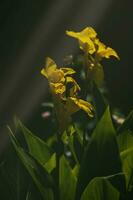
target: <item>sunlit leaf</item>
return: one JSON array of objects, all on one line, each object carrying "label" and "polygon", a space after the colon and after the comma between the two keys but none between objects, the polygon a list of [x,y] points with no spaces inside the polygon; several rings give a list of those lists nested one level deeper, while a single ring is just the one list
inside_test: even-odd
[{"label": "sunlit leaf", "polygon": [[50,158],[45,164],[44,166],[46,170],[47,168],[47,170],[50,174],[51,172],[56,166],[56,154],[54,153]]}]

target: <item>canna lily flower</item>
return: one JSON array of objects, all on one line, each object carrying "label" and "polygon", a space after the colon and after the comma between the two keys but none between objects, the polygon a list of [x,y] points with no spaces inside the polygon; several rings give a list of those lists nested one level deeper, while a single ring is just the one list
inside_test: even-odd
[{"label": "canna lily flower", "polygon": [[78,39],[80,47],[83,51],[87,51],[88,53],[93,54],[96,50],[93,40],[96,38],[97,34],[93,28],[89,27],[86,28],[80,32],[66,31],[66,33],[67,35],[75,38]]},{"label": "canna lily flower", "polygon": [[89,117],[93,117],[94,115],[94,110],[92,105],[88,102],[84,100],[74,97],[69,97],[66,104],[67,112],[71,114],[70,115],[80,110],[80,109],[84,111],[88,114]]},{"label": "canna lily flower", "polygon": [[67,35],[75,38],[78,39],[80,47],[80,49],[81,49],[86,53],[91,54],[91,55],[95,53],[99,58],[110,58],[110,56],[113,56],[117,58],[118,60],[119,58],[119,57],[114,49],[110,48],[111,47],[106,47],[106,45],[105,45],[101,42],[100,41],[97,37],[97,34],[93,28],[89,27],[88,27],[84,29],[80,32],[66,31],[66,33]]},{"label": "canna lily flower", "polygon": [[41,74],[47,78],[50,86],[50,88],[52,92],[53,93],[57,95],[60,94],[62,95],[66,90],[66,84],[71,81],[69,80],[70,78],[72,83],[73,81],[74,85],[76,81],[72,80],[70,76],[71,75],[75,73],[75,71],[71,68],[58,68],[56,64],[52,59],[48,57],[46,60],[46,67],[41,70]]},{"label": "canna lily flower", "polygon": [[60,107],[60,111],[58,108],[58,112],[57,114],[60,127],[60,132],[63,133],[64,131],[68,126],[71,122],[71,118],[72,114],[73,114],[79,111],[80,110],[82,110],[86,112],[89,117],[93,117],[94,115],[94,109],[92,105],[88,102],[78,98],[79,97],[73,96],[75,97],[68,97],[65,102],[66,103],[63,103]]},{"label": "canna lily flower", "polygon": [[[54,94],[54,99],[56,115],[58,120],[59,124],[60,133],[62,133],[66,128],[71,121],[71,115],[81,109],[85,111],[88,115],[88,116],[93,117],[93,108],[91,104],[77,97],[77,93],[80,89],[80,88],[76,81],[70,76],[76,72],[73,69],[69,68],[58,68],[56,64],[52,59],[48,57],[46,60],[46,67],[41,70],[41,74],[47,78],[49,83],[52,94]],[[72,88],[67,88],[67,85],[68,83],[72,84]],[[68,95],[66,94],[68,89]]]},{"label": "canna lily flower", "polygon": [[103,83],[104,75],[104,73],[102,65],[101,66],[100,61],[104,58],[109,58],[112,56],[118,59],[119,59],[119,57],[115,50],[109,47],[108,47],[104,44],[98,39],[97,34],[94,29],[90,27],[87,27],[80,32],[66,31],[66,34],[78,40],[80,48],[84,53],[84,62],[83,62],[86,78],[87,79],[91,81],[93,81],[99,86]]},{"label": "canna lily flower", "polygon": [[96,56],[98,56],[100,58],[110,58],[112,56],[117,57],[115,58],[119,59],[119,57],[115,50],[109,47],[105,47],[107,46],[105,45],[101,42],[100,43],[99,39],[95,39],[95,41],[94,41],[96,46],[97,46]]},{"label": "canna lily flower", "polygon": [[74,96],[72,97],[77,96],[77,92],[80,91],[80,87],[76,81],[71,77],[66,77],[66,82],[68,83],[72,83],[73,85],[69,90],[69,96]]}]

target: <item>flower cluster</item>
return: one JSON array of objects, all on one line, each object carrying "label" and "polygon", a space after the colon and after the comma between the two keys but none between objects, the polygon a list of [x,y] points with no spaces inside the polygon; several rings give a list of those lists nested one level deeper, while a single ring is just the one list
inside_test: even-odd
[{"label": "flower cluster", "polygon": [[[56,115],[58,120],[61,131],[61,132],[64,130],[71,120],[71,115],[81,109],[87,113],[89,117],[93,117],[93,106],[88,102],[78,97],[78,93],[80,89],[80,87],[76,81],[73,77],[73,76],[76,72],[75,70],[69,67],[58,67],[54,61],[51,58],[47,57],[45,67],[41,70],[41,74],[47,78],[54,102]],[[84,71],[86,76],[85,78],[88,82],[85,83],[87,84],[92,81],[95,81],[98,85],[103,79],[103,70],[102,66],[100,62],[102,58],[109,58],[112,56],[119,58],[115,50],[105,45],[97,38],[97,34],[93,28],[89,27],[87,27],[82,31],[80,32],[66,31],[66,34],[77,39],[78,40],[80,49],[83,51],[84,55]]]},{"label": "flower cluster", "polygon": [[[69,123],[71,115],[81,109],[85,111],[88,115],[89,117],[93,117],[93,109],[92,105],[88,102],[78,98],[78,92],[80,89],[79,85],[78,84],[72,76],[75,72],[76,73],[72,68],[62,67],[57,67],[56,63],[50,58],[48,57],[46,60],[46,67],[41,70],[41,74],[47,78],[53,98],[55,102],[55,107],[57,117],[60,124],[61,130],[62,131],[63,131],[68,123]],[[67,87],[70,82],[72,85],[71,89]],[[67,95],[66,93],[67,91]]]},{"label": "flower cluster", "polygon": [[48,57],[46,60],[46,64],[45,69],[44,67],[41,71],[41,74],[45,76],[48,80],[50,87],[51,90],[53,94],[58,95],[62,98],[63,98],[64,94],[66,91],[66,84],[70,82],[74,83],[74,88],[75,86],[78,91],[79,87],[74,80],[70,75],[74,74],[76,72],[71,68],[58,68],[56,64],[52,59]]},{"label": "flower cluster", "polygon": [[84,55],[84,64],[85,68],[86,78],[89,78],[90,81],[95,81],[96,84],[99,85],[103,82],[104,77],[103,68],[100,62],[103,58],[107,58],[108,59],[112,56],[118,59],[119,59],[119,57],[115,50],[109,47],[108,47],[99,40],[95,31],[92,27],[86,27],[85,29],[80,32],[66,31],[66,34],[78,40],[80,49],[83,51]]},{"label": "flower cluster", "polygon": [[119,58],[115,50],[109,47],[105,47],[107,46],[105,45],[97,38],[97,34],[93,28],[92,27],[88,27],[86,28],[80,32],[66,31],[66,34],[77,39],[79,43],[80,47],[83,51],[88,53],[89,54],[95,54],[97,57],[102,58],[110,58],[110,56],[115,56],[113,57]]}]

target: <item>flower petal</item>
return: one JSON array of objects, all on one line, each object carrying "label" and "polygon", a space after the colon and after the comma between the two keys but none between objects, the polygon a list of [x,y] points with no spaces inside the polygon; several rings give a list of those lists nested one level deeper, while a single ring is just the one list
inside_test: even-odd
[{"label": "flower petal", "polygon": [[66,77],[66,83],[72,83],[73,85],[71,89],[70,90],[70,96],[73,97],[77,94],[78,91],[80,91],[80,87],[76,81],[71,77]]},{"label": "flower petal", "polygon": [[93,54],[95,51],[96,50],[95,47],[93,40],[94,39],[96,38],[97,34],[93,28],[89,27],[88,27],[84,29],[80,32],[66,31],[66,34],[77,39],[78,39],[80,47],[82,50],[87,52],[91,54]]},{"label": "flower petal", "polygon": [[47,78],[49,78],[50,74],[54,72],[56,70],[57,66],[55,63],[51,58],[47,57],[46,60],[45,65],[45,69],[44,67],[41,71],[41,74]]},{"label": "flower petal", "polygon": [[71,104],[72,105],[74,106],[71,106],[71,110],[73,113],[81,109],[85,111],[90,117],[93,117],[93,109],[92,105],[88,102],[81,99],[76,98],[74,97],[70,97],[69,102],[70,100],[69,104],[69,108]]},{"label": "flower petal", "polygon": [[65,68],[62,67],[61,69],[64,73],[65,76],[70,75],[76,73],[76,71],[74,69],[65,67]]},{"label": "flower petal", "polygon": [[66,33],[67,35],[75,38],[80,39],[82,38],[87,39],[88,37],[91,38],[91,39],[96,37],[97,35],[97,34],[93,28],[91,27],[87,27],[80,32],[66,31]]},{"label": "flower petal", "polygon": [[46,70],[44,68],[41,70],[41,74],[47,78],[48,78],[48,76]]},{"label": "flower petal", "polygon": [[50,83],[50,86],[51,90],[53,93],[58,95],[59,94],[63,94],[65,92],[66,88],[64,84],[60,83]]},{"label": "flower petal", "polygon": [[53,61],[55,60],[53,60],[49,57],[47,57],[46,60],[45,66],[48,71],[49,68],[49,71],[51,67],[53,71],[54,70],[58,67],[57,66],[56,63]]},{"label": "flower petal", "polygon": [[109,56],[113,56],[117,58],[118,60],[119,58],[119,57],[115,50],[109,47],[105,47],[107,46],[103,44],[99,39],[95,39],[95,41],[94,41],[97,46],[98,50],[97,51],[97,55],[102,58],[102,57],[109,58],[111,57]]},{"label": "flower petal", "polygon": [[115,50],[109,47],[108,47],[105,49],[97,52],[100,57],[110,58],[110,56],[113,56],[117,58],[118,60],[119,58],[119,57]]}]

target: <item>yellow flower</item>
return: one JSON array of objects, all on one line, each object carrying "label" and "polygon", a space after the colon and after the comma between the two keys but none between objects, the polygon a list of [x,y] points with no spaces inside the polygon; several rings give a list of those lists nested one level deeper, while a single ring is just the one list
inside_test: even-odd
[{"label": "yellow flower", "polygon": [[115,50],[109,47],[105,47],[107,46],[105,45],[101,42],[100,43],[99,39],[95,39],[94,43],[95,41],[95,45],[97,45],[97,49],[96,54],[99,56],[97,57],[104,58],[102,57],[109,58],[111,57],[109,56],[113,56],[117,58],[118,60],[119,58],[119,57]]},{"label": "yellow flower", "polygon": [[94,110],[92,105],[88,102],[84,100],[76,98],[77,97],[69,97],[66,103],[66,106],[68,113],[72,114],[80,110],[80,109],[84,111],[88,114],[89,117],[93,117]]},{"label": "yellow flower", "polygon": [[74,82],[72,83],[76,84],[76,81],[69,76],[75,73],[75,71],[71,68],[58,68],[56,64],[52,59],[48,57],[46,60],[46,64],[45,69],[44,67],[41,71],[41,74],[47,78],[50,86],[50,88],[53,93],[58,95],[59,94],[63,94],[66,90],[66,84],[69,82]]},{"label": "yellow flower", "polygon": [[85,53],[93,54],[94,53],[100,57],[98,58],[110,58],[110,56],[113,56],[119,59],[119,57],[115,50],[109,47],[105,47],[107,46],[105,45],[101,42],[100,41],[97,37],[97,34],[93,28],[89,27],[88,27],[84,29],[80,32],[66,31],[66,34],[77,39],[78,39],[80,47]]},{"label": "yellow flower", "polygon": [[88,53],[93,54],[96,50],[93,40],[96,38],[97,34],[93,28],[89,27],[86,28],[80,32],[66,31],[66,34],[77,39],[78,39],[80,47],[83,51],[87,51]]},{"label": "yellow flower", "polygon": [[69,96],[74,96],[72,97],[77,96],[77,92],[80,91],[80,87],[76,81],[71,77],[66,77],[66,82],[68,83],[72,83],[72,86],[69,90]]}]

